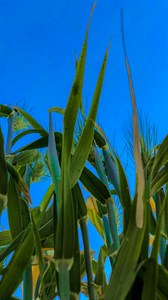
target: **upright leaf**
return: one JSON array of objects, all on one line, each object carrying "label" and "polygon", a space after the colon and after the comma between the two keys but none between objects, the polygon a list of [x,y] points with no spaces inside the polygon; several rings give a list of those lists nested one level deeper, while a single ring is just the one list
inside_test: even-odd
[{"label": "upright leaf", "polygon": [[136,168],[137,188],[137,198],[136,219],[136,223],[138,228],[143,228],[144,214],[143,196],[144,188],[144,183],[145,185],[144,173],[140,149],[140,139],[138,125],[138,116],[137,112],[136,103],[133,85],[132,79],[131,72],[126,51],[124,36],[123,20],[123,16],[121,14],[122,37],[124,54],[125,58],[126,68],[128,77],[130,92],[131,99],[132,103],[133,115],[133,127],[134,147],[134,155]]},{"label": "upright leaf", "polygon": [[10,228],[11,235],[13,239],[16,237],[22,232],[23,228],[22,218],[20,201],[15,183],[11,177],[9,181],[8,201],[7,210],[8,208],[8,220]]},{"label": "upright leaf", "polygon": [[27,234],[19,248],[16,251],[14,255],[9,263],[8,267],[2,278],[2,280],[0,286],[0,299],[7,300],[8,300],[11,295],[12,297],[12,295],[20,283],[22,279],[23,273],[30,260],[34,247],[34,240],[32,230],[30,230],[28,234]]},{"label": "upright leaf", "polygon": [[80,139],[79,143],[74,154],[72,158],[71,167],[71,186],[73,187],[76,183],[78,179],[79,179],[84,167],[85,163],[87,159],[93,142],[94,132],[94,123],[96,116],[98,108],[101,93],[104,77],[106,65],[108,55],[108,51],[107,49],[103,62],[98,79],[97,83],[92,102],[91,108]]},{"label": "upright leaf", "polygon": [[4,147],[4,140],[1,128],[0,126],[0,215],[5,207],[6,207],[7,203],[7,199],[8,183],[8,179],[7,168],[5,160]]},{"label": "upright leaf", "polygon": [[60,206],[62,201],[61,198],[61,172],[58,158],[55,141],[53,127],[52,119],[52,115],[50,111],[49,113],[49,132],[48,151],[48,159],[49,167],[51,174],[52,180],[54,185],[54,189],[56,194],[57,206],[57,211]]}]

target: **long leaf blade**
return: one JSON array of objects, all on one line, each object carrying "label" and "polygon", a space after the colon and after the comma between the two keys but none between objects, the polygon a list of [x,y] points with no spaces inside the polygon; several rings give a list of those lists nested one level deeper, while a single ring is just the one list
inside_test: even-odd
[{"label": "long leaf blade", "polygon": [[71,186],[73,187],[76,183],[78,179],[79,179],[84,167],[85,163],[87,159],[93,142],[94,132],[94,123],[96,116],[98,108],[101,93],[104,77],[106,66],[107,59],[108,55],[108,51],[107,49],[103,62],[98,79],[96,86],[90,111],[85,125],[78,145],[74,154],[72,158],[71,165]]},{"label": "long leaf blade", "polygon": [[25,238],[23,242],[17,250],[10,262],[7,270],[2,278],[2,280],[0,286],[0,299],[7,300],[8,300],[20,283],[22,279],[23,273],[27,265],[28,264],[34,248],[34,240],[32,230],[31,230]]}]

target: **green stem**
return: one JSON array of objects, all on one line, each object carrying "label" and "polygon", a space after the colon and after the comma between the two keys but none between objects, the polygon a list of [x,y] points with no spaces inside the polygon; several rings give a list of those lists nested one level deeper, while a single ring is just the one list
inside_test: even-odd
[{"label": "green stem", "polygon": [[166,239],[165,238],[161,236],[160,239],[160,253],[161,263],[163,264],[165,259],[166,249]]},{"label": "green stem", "polygon": [[112,237],[113,241],[114,250],[117,250],[119,247],[119,239],[117,229],[117,225],[115,212],[114,207],[113,199],[112,198],[108,198],[106,202],[108,215],[110,227]]},{"label": "green stem", "polygon": [[34,294],[34,300],[36,300],[39,296],[40,284],[41,284],[40,280],[40,276],[38,276],[36,283]]},{"label": "green stem", "polygon": [[[110,229],[108,217],[105,215],[104,214],[102,218],[105,232],[106,240],[108,248],[111,246],[112,242],[112,238]],[[113,267],[114,265],[114,259],[110,256],[109,258],[111,266]]]},{"label": "green stem", "polygon": [[81,218],[80,220],[80,224],[82,235],[84,246],[85,261],[86,267],[86,271],[88,283],[88,289],[89,299],[92,300],[96,300],[96,292],[94,286],[93,276],[92,271],[92,266],[91,255],[89,242],[88,231],[86,220],[88,219],[84,218]]},{"label": "green stem", "polygon": [[69,275],[68,264],[65,262],[60,262],[59,267],[59,277],[58,275],[59,281],[59,292],[60,300],[69,300],[70,298],[70,290],[69,279]]},{"label": "green stem", "polygon": [[[99,154],[97,150],[96,146],[94,146],[95,160],[96,162],[97,172],[99,176],[102,181],[106,186],[109,189],[108,181],[104,171],[104,167],[102,161],[99,156]],[[110,228],[109,223],[108,217],[104,215],[103,214],[102,220],[103,218],[103,223],[104,227],[106,240],[108,248],[111,246],[112,242],[112,237]],[[114,264],[114,259],[111,257],[109,257],[112,268]]]},{"label": "green stem", "polygon": [[33,299],[32,290],[32,271],[31,264],[29,264],[26,269],[24,273],[23,282],[23,300],[28,300]]}]

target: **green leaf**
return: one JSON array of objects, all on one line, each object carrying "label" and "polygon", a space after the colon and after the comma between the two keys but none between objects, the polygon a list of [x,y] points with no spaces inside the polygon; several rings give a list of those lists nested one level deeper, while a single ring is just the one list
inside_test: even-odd
[{"label": "green leaf", "polygon": [[46,131],[45,131],[41,129],[27,129],[29,130],[25,130],[15,136],[15,137],[12,141],[12,146],[23,137],[28,135],[30,134],[34,134],[38,133],[43,136],[47,135]]},{"label": "green leaf", "polygon": [[[64,116],[64,126],[63,143],[61,156],[62,156],[61,166],[62,198],[62,203],[59,214],[58,219],[57,229],[56,236],[56,245],[55,249],[56,261],[56,267],[58,272],[60,272],[59,277],[61,276],[60,283],[61,284],[60,289],[62,291],[63,280],[62,275],[68,281],[66,271],[68,267],[68,271],[72,267],[74,248],[74,225],[75,227],[74,218],[74,212],[73,201],[71,192],[70,179],[70,165],[72,145],[73,143],[74,129],[76,121],[78,111],[82,95],[82,91],[84,75],[84,71],[86,55],[87,44],[88,36],[88,28],[86,34],[86,35],[81,54],[76,73],[74,81],[65,111]],[[66,281],[66,291],[68,291],[68,284]]]},{"label": "green leaf", "polygon": [[32,296],[33,292],[33,288],[32,275],[32,267],[30,263],[26,268],[23,276],[23,283],[22,296],[24,300],[28,300],[33,298]]},{"label": "green leaf", "polygon": [[1,262],[10,254],[17,249],[17,248],[23,240],[25,232],[27,233],[28,231],[28,229],[22,232],[12,241],[12,237],[11,240],[11,242],[8,247],[4,249],[2,253],[0,255],[0,262]]},{"label": "green leaf", "polygon": [[48,205],[49,205],[49,203],[53,195],[54,190],[54,186],[52,183],[48,188],[40,204],[40,209],[42,212],[46,210]]},{"label": "green leaf", "polygon": [[67,154],[69,158],[70,159],[73,140],[74,129],[76,121],[78,111],[82,95],[83,82],[84,78],[84,73],[86,57],[88,35],[89,25],[88,28],[86,32],[86,36],[84,42],[81,54],[76,73],[74,81],[67,104],[64,115],[64,144],[66,144],[66,148]]},{"label": "green leaf", "polygon": [[168,192],[167,190],[166,195],[162,203],[160,210],[158,219],[155,232],[155,239],[153,245],[152,251],[151,253],[151,257],[155,259],[157,262],[158,257],[160,242],[161,231],[162,227],[163,217],[165,207],[165,203],[168,202]]},{"label": "green leaf", "polygon": [[39,232],[37,227],[36,222],[34,217],[33,212],[31,214],[33,226],[33,231],[35,244],[36,254],[38,261],[39,268],[40,272],[39,277],[40,275],[40,279],[42,290],[42,296],[45,297],[45,292],[43,284],[43,277],[44,267],[42,255],[41,249],[42,251],[42,246],[41,244]]},{"label": "green leaf", "polygon": [[72,191],[73,201],[73,203],[77,203],[78,207],[78,219],[82,218],[87,216],[87,209],[84,198],[82,192],[78,183],[73,187]]},{"label": "green leaf", "polygon": [[73,187],[76,183],[80,177],[87,159],[93,142],[94,134],[94,123],[96,116],[98,108],[103,82],[106,65],[107,58],[108,54],[108,50],[107,50],[105,55],[96,86],[90,111],[81,136],[79,143],[72,158],[71,165],[71,186]]},{"label": "green leaf", "polygon": [[[45,135],[45,136],[38,139],[33,142],[32,142],[27,145],[20,148],[12,153],[13,154],[15,154],[19,152],[26,151],[24,150],[39,149],[44,148],[48,146],[48,134]],[[56,132],[54,133],[56,145],[57,146],[57,150],[60,150],[60,146],[62,141],[62,134],[58,132]]]},{"label": "green leaf", "polygon": [[15,183],[11,177],[9,181],[8,201],[7,209],[8,211],[8,220],[10,228],[10,230],[12,238],[13,239],[18,236],[21,231],[22,233],[23,227],[21,211],[20,200],[18,196],[18,194]]},{"label": "green leaf", "polygon": [[23,115],[23,116],[34,129],[38,130],[42,130],[41,135],[44,136],[47,134],[46,130],[29,114],[22,109],[16,106],[14,106],[15,109]]},{"label": "green leaf", "polygon": [[19,154],[15,155],[12,160],[12,164],[14,165],[25,166],[28,164],[30,164],[34,162],[34,161],[38,159],[39,154],[38,150],[34,149],[32,150],[28,150],[24,151]]},{"label": "green leaf", "polygon": [[151,258],[149,258],[145,263],[146,271],[145,269],[145,274],[143,279],[144,283],[142,293],[142,300],[155,300],[156,298],[157,285],[158,269],[158,265],[155,259]]},{"label": "green leaf", "polygon": [[51,112],[55,112],[61,114],[63,114],[64,116],[65,110],[59,107],[55,106],[55,107],[49,109],[48,111]]},{"label": "green leaf", "polygon": [[0,104],[0,117],[9,117],[12,112],[12,109],[9,107],[5,105]]},{"label": "green leaf", "polygon": [[88,190],[101,204],[105,205],[107,199],[111,196],[107,188],[100,179],[97,178],[90,170],[85,167],[84,167],[83,171],[81,175],[80,180],[82,183]]},{"label": "green leaf", "polygon": [[6,154],[9,154],[11,152],[12,140],[13,133],[14,129],[14,111],[13,111],[8,118],[8,131],[7,135],[6,148]]},{"label": "green leaf", "polygon": [[99,287],[101,287],[102,291],[102,295],[104,295],[104,289],[106,284],[105,280],[105,276],[104,261],[104,255],[102,247],[101,247],[99,252],[98,261],[96,275],[94,281],[95,284]]},{"label": "green leaf", "polygon": [[17,187],[20,191],[21,192],[22,192],[27,200],[31,203],[31,200],[29,190],[27,186],[23,180],[21,176],[17,170],[10,164],[7,161],[7,169],[10,175],[15,183]]},{"label": "green leaf", "polygon": [[162,300],[164,300],[168,299],[168,284],[167,286],[168,278],[168,271],[162,266],[164,265],[159,265],[158,268],[158,290],[157,292],[160,296],[161,293],[162,298],[158,298]]},{"label": "green leaf", "polygon": [[105,233],[103,223],[98,213],[98,208],[96,203],[96,199],[92,197],[89,197],[87,200],[86,204],[88,213],[88,216],[91,222],[94,226],[102,238],[105,243]]},{"label": "green leaf", "polygon": [[[45,290],[45,294],[47,299],[53,299],[53,295],[55,295],[56,287],[57,283],[56,281],[57,277],[56,279],[55,267],[53,263],[51,261],[48,266],[46,270],[45,271],[43,278],[43,283]],[[36,296],[35,299],[37,298]]]},{"label": "green leaf", "polygon": [[159,148],[154,160],[152,170],[152,176],[154,177],[156,174],[161,168],[168,160],[168,134],[164,139],[163,141],[159,147]]},{"label": "green leaf", "polygon": [[11,234],[9,230],[3,230],[5,231],[0,231],[0,247],[6,246],[10,244],[12,241],[12,239]]},{"label": "green leaf", "polygon": [[103,134],[99,134],[101,133],[96,130],[94,130],[94,139],[98,147],[101,148],[106,145],[106,142],[103,136],[101,135]]},{"label": "green leaf", "polygon": [[157,173],[153,178],[151,184],[151,188],[150,195],[152,196],[157,192],[167,183],[168,183],[168,165],[166,164],[161,170],[157,172]]},{"label": "green leaf", "polygon": [[26,237],[24,239],[22,243],[15,253],[11,260],[10,261],[7,269],[2,278],[2,280],[0,286],[0,299],[7,300],[8,300],[10,296],[12,296],[13,293],[16,289],[20,283],[22,279],[23,273],[30,260],[34,247],[34,240],[32,230],[30,230]]},{"label": "green leaf", "polygon": [[81,279],[80,276],[80,250],[79,246],[78,229],[78,222],[77,224],[78,218],[78,202],[76,198],[75,200],[73,196],[74,208],[75,226],[74,234],[75,238],[74,247],[74,251],[73,255],[74,259],[72,267],[69,274],[70,281],[70,285],[71,299],[77,299],[79,298],[80,288]]},{"label": "green leaf", "polygon": [[119,198],[123,209],[124,227],[124,232],[126,232],[126,228],[127,229],[130,217],[131,211],[132,202],[130,194],[128,182],[124,171],[121,163],[118,157],[116,155],[116,160],[118,165],[119,181],[120,194],[120,198]]},{"label": "green leaf", "polygon": [[79,222],[80,222],[81,232],[82,232],[82,236],[84,247],[85,262],[87,278],[88,288],[88,294],[89,298],[95,300],[96,298],[96,291],[94,285],[93,277],[92,262],[90,247],[88,231],[87,224],[87,218],[85,217],[86,218],[81,218]]},{"label": "green leaf", "polygon": [[104,146],[102,150],[104,158],[106,170],[107,170],[107,174],[109,182],[111,182],[114,187],[116,192],[118,196],[119,197],[120,197],[120,193],[119,182],[118,173],[116,167],[112,158],[108,150],[107,151],[107,146]]},{"label": "green leaf", "polygon": [[49,116],[49,132],[48,151],[48,160],[49,168],[54,186],[55,194],[56,194],[57,212],[58,213],[62,200],[61,195],[61,172],[56,147],[54,135],[52,119],[52,115],[50,111]]},{"label": "green leaf", "polygon": [[7,199],[8,183],[8,179],[7,168],[5,160],[4,147],[4,140],[1,128],[0,126],[0,176],[1,180],[0,189],[0,215],[5,207],[6,207],[7,203]]},{"label": "green leaf", "polygon": [[105,300],[124,300],[134,281],[138,270],[138,261],[140,253],[144,235],[145,229],[145,220],[143,221],[144,225],[143,229],[138,228],[135,218],[136,214],[136,208],[137,204],[136,199],[133,201],[131,214],[127,230],[121,245],[114,267],[110,280],[105,293]]},{"label": "green leaf", "polygon": [[143,197],[145,181],[141,154],[140,149],[140,138],[138,124],[138,117],[136,105],[136,101],[134,91],[132,79],[131,72],[127,55],[126,50],[124,36],[123,20],[123,16],[121,14],[121,22],[122,38],[124,54],[129,85],[131,99],[133,112],[133,128],[134,148],[134,156],[136,169],[137,187],[137,197],[136,220],[137,225],[138,229],[143,227],[144,213]]}]

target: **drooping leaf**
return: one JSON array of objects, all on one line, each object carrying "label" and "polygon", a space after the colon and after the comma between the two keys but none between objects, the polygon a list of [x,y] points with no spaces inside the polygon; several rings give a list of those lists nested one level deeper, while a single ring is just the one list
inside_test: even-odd
[{"label": "drooping leaf", "polygon": [[92,197],[88,197],[87,200],[86,204],[88,213],[88,216],[91,222],[95,227],[98,232],[104,241],[105,241],[105,234],[104,230],[103,223],[100,217],[99,217],[97,204],[96,203],[96,199]]},{"label": "drooping leaf", "polygon": [[22,109],[16,106],[14,106],[14,110],[15,109],[24,116],[24,117],[32,127],[36,130],[42,130],[41,135],[44,136],[47,134],[46,130],[35,120],[32,116]]},{"label": "drooping leaf", "polygon": [[38,159],[39,154],[38,150],[34,149],[32,150],[27,150],[20,153],[16,155],[12,158],[12,164],[16,166],[17,165],[21,166],[25,166],[25,165],[33,163],[34,161]]},{"label": "drooping leaf", "polygon": [[88,168],[84,167],[83,171],[81,175],[80,180],[82,183],[88,190],[101,204],[105,205],[106,200],[111,196],[107,188],[102,182],[102,181],[95,176]]},{"label": "drooping leaf", "polygon": [[30,134],[35,134],[37,133],[41,135],[42,136],[48,135],[47,134],[44,130],[40,129],[28,129],[26,130],[25,130],[15,136],[15,138],[13,138],[12,142],[12,146],[23,137],[24,137]]},{"label": "drooping leaf", "polygon": [[50,107],[49,112],[54,112],[64,115],[65,111],[66,110],[59,107],[56,106],[51,108]]},{"label": "drooping leaf", "polygon": [[20,191],[21,192],[22,192],[27,200],[31,203],[31,200],[29,190],[27,186],[23,180],[21,176],[17,170],[12,165],[7,162],[7,169],[10,175],[15,183],[17,187]]},{"label": "drooping leaf", "polygon": [[0,104],[0,117],[10,117],[8,116],[12,113],[12,109],[6,105],[4,105]]},{"label": "drooping leaf", "polygon": [[[44,148],[48,146],[48,134],[45,135],[45,136],[38,139],[33,142],[32,142],[27,145],[20,148],[12,153],[13,154],[27,150],[38,149]],[[62,142],[62,134],[58,132],[55,132],[54,134],[55,138],[55,142],[58,150],[58,147],[60,151],[60,146]]]}]

